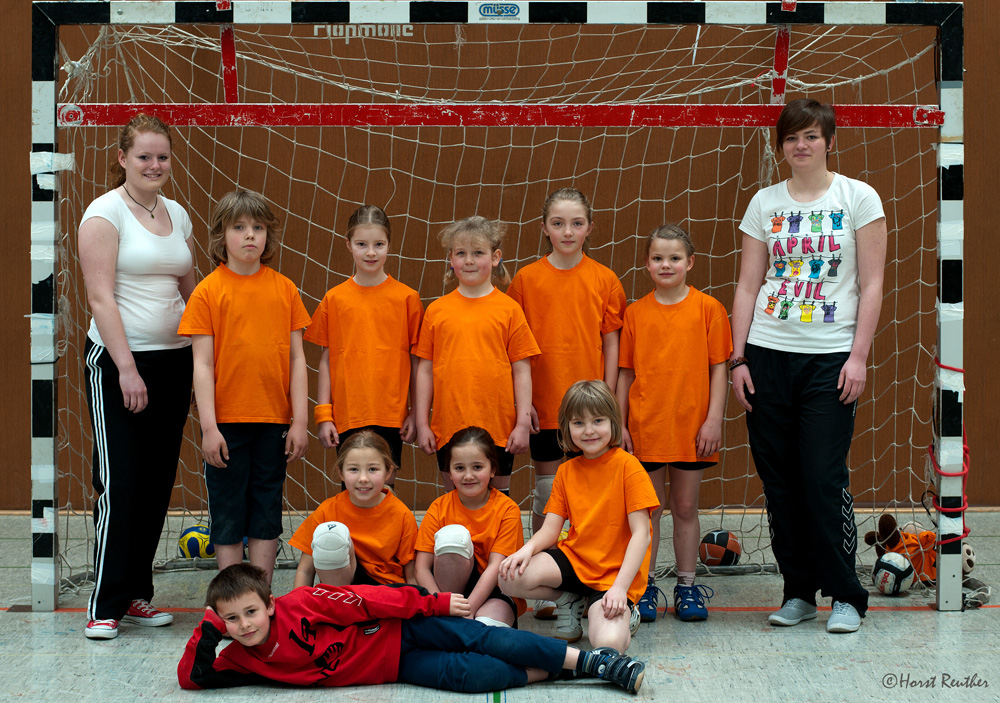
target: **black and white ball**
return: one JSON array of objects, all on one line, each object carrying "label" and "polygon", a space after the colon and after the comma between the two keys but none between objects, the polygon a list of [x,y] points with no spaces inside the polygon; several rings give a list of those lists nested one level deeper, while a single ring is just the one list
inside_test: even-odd
[{"label": "black and white ball", "polygon": [[872,576],[875,587],[882,593],[886,595],[897,595],[907,590],[913,584],[915,577],[913,566],[907,557],[901,554],[893,552],[887,552],[875,562]]},{"label": "black and white ball", "polygon": [[963,574],[966,575],[972,571],[976,562],[975,552],[969,544],[963,542],[962,551],[962,566]]}]

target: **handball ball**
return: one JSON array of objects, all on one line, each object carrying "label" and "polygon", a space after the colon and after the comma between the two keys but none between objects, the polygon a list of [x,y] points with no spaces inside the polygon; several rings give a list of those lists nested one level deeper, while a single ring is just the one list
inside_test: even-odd
[{"label": "handball ball", "polygon": [[873,583],[880,592],[886,595],[897,595],[905,591],[913,584],[915,576],[912,564],[904,555],[893,552],[887,552],[877,560],[873,569]]},{"label": "handball ball", "polygon": [[737,538],[733,533],[723,530],[716,530],[707,533],[701,541],[699,552],[700,560],[707,566],[729,566],[738,564],[741,554],[741,546]]},{"label": "handball ball", "polygon": [[210,542],[210,531],[208,527],[198,524],[183,530],[178,540],[179,554],[185,558],[210,558],[215,556],[214,546]]},{"label": "handball ball", "polygon": [[970,545],[966,543],[963,543],[962,550],[962,569],[964,575],[970,573],[975,566],[976,558],[974,551]]}]

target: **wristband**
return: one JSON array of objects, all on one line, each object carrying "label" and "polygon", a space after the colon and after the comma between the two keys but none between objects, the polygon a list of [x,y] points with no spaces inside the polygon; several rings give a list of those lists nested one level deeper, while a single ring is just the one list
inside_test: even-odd
[{"label": "wristband", "polygon": [[316,405],[314,411],[314,418],[317,425],[326,422],[333,422],[332,404],[324,404],[320,405]]},{"label": "wristband", "polygon": [[740,356],[730,361],[729,366],[729,370],[732,371],[737,367],[745,365],[749,365],[748,360],[744,357]]}]

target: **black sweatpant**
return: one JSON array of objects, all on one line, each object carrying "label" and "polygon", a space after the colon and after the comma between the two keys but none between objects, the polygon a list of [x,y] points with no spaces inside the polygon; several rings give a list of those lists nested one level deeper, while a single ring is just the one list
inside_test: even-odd
[{"label": "black sweatpant", "polygon": [[855,570],[857,538],[847,458],[853,436],[856,402],[846,405],[839,400],[838,377],[849,353],[810,354],[792,353],[747,345],[746,354],[756,393],[748,397],[753,410],[746,415],[750,447],[765,494],[773,551],[784,579],[784,600],[799,598],[814,605],[818,589],[823,596],[852,604],[863,617],[868,607],[868,593],[861,585]]},{"label": "black sweatpant", "polygon": [[88,340],[85,350],[85,379],[94,440],[93,463],[93,485],[96,495],[94,510],[95,533],[94,544],[95,588],[88,603],[88,618],[121,620],[133,599],[151,600],[153,595],[152,565],[175,480],[183,431],[190,406],[192,382],[192,348],[132,352],[137,368],[147,388],[148,406],[142,411],[134,414],[125,408],[119,382],[118,370],[107,349]]}]

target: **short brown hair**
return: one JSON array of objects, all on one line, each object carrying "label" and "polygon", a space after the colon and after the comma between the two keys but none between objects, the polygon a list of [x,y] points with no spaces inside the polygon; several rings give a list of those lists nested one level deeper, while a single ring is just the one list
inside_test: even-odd
[{"label": "short brown hair", "polygon": [[254,565],[241,563],[232,565],[224,569],[212,579],[208,586],[206,594],[206,605],[217,611],[220,602],[230,602],[250,593],[258,595],[265,604],[269,604],[272,593],[266,572],[261,568]]},{"label": "short brown hair", "polygon": [[[168,139],[168,143],[172,148],[172,139],[168,125],[158,117],[144,113],[138,113],[127,124],[122,127],[119,133],[117,148],[127,154],[134,144],[135,138],[139,133],[150,132],[164,135]],[[119,162],[116,153],[109,168],[109,184],[113,190],[126,182],[126,175],[124,169]]]},{"label": "short brown hair", "polygon": [[835,111],[831,105],[821,103],[813,99],[801,98],[790,102],[782,109],[776,127],[778,148],[789,134],[808,128],[817,123],[828,148],[835,134],[836,128]]},{"label": "short brown hair", "polygon": [[384,462],[387,474],[391,474],[396,469],[389,446],[385,439],[371,430],[363,430],[349,436],[337,449],[336,469],[342,475],[343,467],[349,453],[353,450],[367,448],[376,450]]},{"label": "short brown hair", "polygon": [[683,228],[676,224],[667,223],[653,230],[647,238],[645,250],[645,258],[648,259],[653,241],[655,239],[661,239],[669,241],[680,241],[684,246],[686,253],[689,258],[695,254],[695,249],[690,234]]},{"label": "short brown hair", "polygon": [[228,262],[228,256],[225,241],[225,231],[233,223],[242,217],[246,216],[267,227],[264,249],[260,258],[260,263],[267,264],[272,259],[277,250],[281,232],[280,221],[271,209],[266,199],[256,192],[240,189],[224,195],[219,201],[211,219],[209,236],[208,253],[215,265]]},{"label": "short brown hair", "polygon": [[499,462],[497,454],[497,448],[490,434],[483,428],[476,426],[469,426],[455,433],[449,441],[443,448],[443,455],[445,470],[449,472],[452,453],[455,447],[471,444],[480,449],[486,457],[494,474],[499,472]]},{"label": "short brown hair", "polygon": [[384,211],[380,207],[373,205],[362,205],[353,212],[349,219],[346,233],[346,237],[349,242],[351,241],[355,230],[358,226],[367,225],[374,225],[382,227],[385,231],[387,241],[391,243],[391,228],[388,217]]},{"label": "short brown hair", "polygon": [[[505,229],[504,223],[493,221],[481,216],[473,216],[459,220],[443,229],[438,237],[447,251],[446,259],[450,257],[454,242],[458,237],[466,236],[479,241],[485,242],[489,248],[491,254],[501,248]],[[499,264],[493,268],[491,279],[495,284],[509,285],[511,278],[501,257]],[[449,264],[444,279],[447,284],[455,275]]]},{"label": "short brown hair", "polygon": [[608,385],[603,380],[577,381],[568,390],[562,400],[558,413],[559,445],[565,452],[577,452],[581,451],[572,441],[570,430],[570,423],[587,415],[609,417],[612,429],[612,435],[609,446],[616,447],[621,445],[623,437],[623,424],[621,410]]}]

